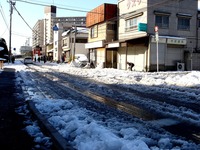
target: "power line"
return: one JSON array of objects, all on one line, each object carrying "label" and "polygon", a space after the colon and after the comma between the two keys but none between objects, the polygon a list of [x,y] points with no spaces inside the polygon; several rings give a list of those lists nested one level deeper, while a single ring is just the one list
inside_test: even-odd
[{"label": "power line", "polygon": [[[58,9],[61,9],[70,11],[83,12],[87,13],[88,11],[89,10],[84,10],[78,9],[68,8],[56,6]],[[31,4],[35,5],[44,6],[49,6],[49,4],[45,4],[30,2],[22,0],[17,0],[17,1]]]},{"label": "power line", "polygon": [[1,9],[0,10],[2,16],[5,24],[6,24],[7,28],[9,28],[8,25],[5,15],[5,13],[4,13],[2,5],[0,4]]},{"label": "power line", "polygon": [[13,4],[14,9],[16,10],[18,14],[26,24],[31,30],[31,31],[35,32],[34,31],[26,21],[19,12]]},{"label": "power line", "polygon": [[4,13],[2,5],[0,3],[0,11],[5,24],[7,28],[7,29],[6,28],[2,35],[4,35],[6,31],[10,29],[9,28],[5,15],[5,13]]}]

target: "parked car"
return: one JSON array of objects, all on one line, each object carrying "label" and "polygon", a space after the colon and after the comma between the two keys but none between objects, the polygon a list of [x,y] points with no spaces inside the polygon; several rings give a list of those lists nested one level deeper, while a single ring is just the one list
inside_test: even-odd
[{"label": "parked car", "polygon": [[75,61],[78,65],[79,64],[80,67],[82,67],[86,66],[88,62],[88,57],[87,59],[86,55],[82,54],[75,54]]},{"label": "parked car", "polygon": [[6,42],[4,38],[0,38],[0,59],[1,57],[3,61],[4,59],[4,62],[7,62],[8,58],[8,50]]},{"label": "parked car", "polygon": [[24,60],[24,64],[32,64],[33,62],[32,57],[25,57]]}]

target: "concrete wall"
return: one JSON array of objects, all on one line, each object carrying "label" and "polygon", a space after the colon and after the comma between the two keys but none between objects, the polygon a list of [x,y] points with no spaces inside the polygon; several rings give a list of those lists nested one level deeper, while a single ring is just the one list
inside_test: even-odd
[{"label": "concrete wall", "polygon": [[194,70],[200,70],[200,53],[191,53],[193,54],[189,53],[185,53],[185,70],[189,71]]},{"label": "concrete wall", "polygon": [[[193,0],[181,1],[171,1],[173,2],[166,1],[165,4],[155,5],[156,2],[158,4],[162,2],[159,0],[148,0],[148,6],[152,6],[153,7],[148,7],[148,16],[147,20],[148,24],[148,33],[153,34],[154,34],[155,19],[155,15],[154,11],[169,13],[169,28],[166,29],[162,28],[159,29],[159,34],[161,35],[178,36],[183,37],[187,37],[187,47],[190,48],[195,48],[196,46],[196,33],[197,15],[198,1]],[[188,30],[178,30],[177,27],[178,23],[178,19],[177,15],[180,14],[191,16],[190,19],[190,29]]]},{"label": "concrete wall", "polygon": [[192,70],[200,70],[200,53],[193,53],[192,60]]}]

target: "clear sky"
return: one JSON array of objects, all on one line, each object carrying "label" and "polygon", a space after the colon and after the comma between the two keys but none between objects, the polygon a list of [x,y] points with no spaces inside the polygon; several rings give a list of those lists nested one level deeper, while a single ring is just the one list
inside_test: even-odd
[{"label": "clear sky", "polygon": [[[29,39],[32,40],[32,32],[28,25],[32,28],[36,23],[38,19],[43,19],[44,15],[44,9],[45,5],[55,5],[55,6],[64,8],[66,9],[61,9],[57,8],[57,17],[76,16],[86,16],[86,12],[91,10],[96,7],[104,3],[108,3],[117,4],[118,0],[33,0],[16,0],[16,4],[15,6],[17,10],[13,10],[12,21],[12,36],[11,45],[12,49],[15,48],[18,50],[21,46],[25,45],[27,38],[31,38]],[[9,0],[1,0],[0,3],[0,36],[6,39],[8,47],[9,45],[9,39],[10,17],[10,6],[8,2],[7,1]],[[27,23],[27,25],[20,16],[21,15],[22,16]],[[76,11],[73,11],[68,9],[72,9]],[[18,13],[19,11],[20,15]]]}]

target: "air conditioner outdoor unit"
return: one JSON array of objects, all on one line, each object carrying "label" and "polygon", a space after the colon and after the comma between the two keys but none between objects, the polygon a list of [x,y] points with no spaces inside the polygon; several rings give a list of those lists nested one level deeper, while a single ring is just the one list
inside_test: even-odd
[{"label": "air conditioner outdoor unit", "polygon": [[185,69],[185,64],[183,63],[177,63],[177,71],[184,71]]}]

